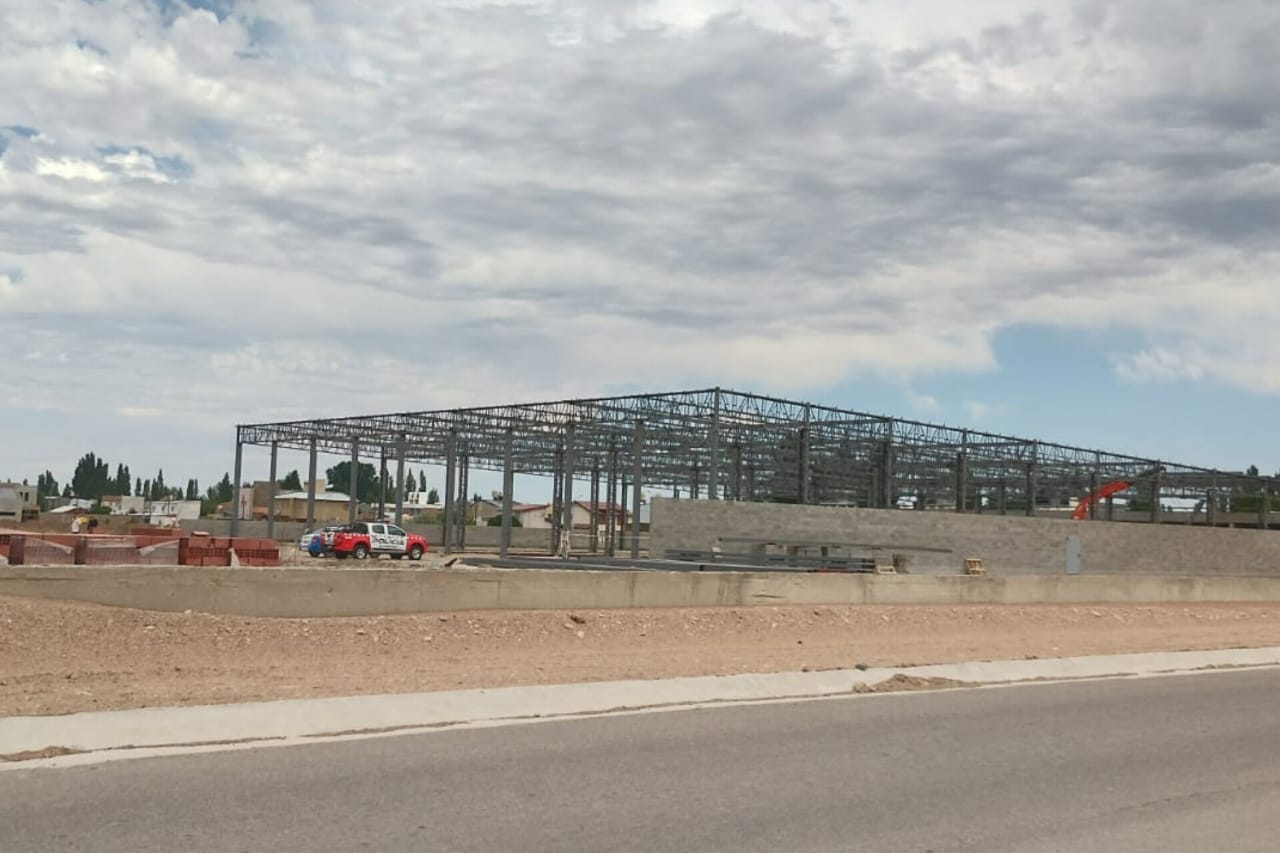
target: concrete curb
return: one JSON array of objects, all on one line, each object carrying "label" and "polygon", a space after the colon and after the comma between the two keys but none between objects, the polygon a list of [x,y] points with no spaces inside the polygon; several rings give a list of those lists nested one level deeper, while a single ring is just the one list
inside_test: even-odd
[{"label": "concrete curb", "polygon": [[1186,673],[1215,668],[1280,666],[1280,647],[1256,649],[1117,655],[1043,660],[978,662],[910,667],[609,682],[271,702],[85,713],[64,716],[0,718],[0,757],[53,749],[76,753],[53,758],[0,761],[0,770],[68,766],[114,759],[264,745],[291,745],[327,739],[479,724],[504,724],[598,714],[847,695],[897,677],[940,679],[972,685],[1004,685],[1035,681]]}]

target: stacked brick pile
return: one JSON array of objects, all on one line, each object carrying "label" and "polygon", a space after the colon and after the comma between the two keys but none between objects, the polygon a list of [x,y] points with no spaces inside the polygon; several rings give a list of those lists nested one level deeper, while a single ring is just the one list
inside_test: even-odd
[{"label": "stacked brick pile", "polygon": [[[131,565],[167,563],[190,566],[228,566],[232,564],[232,550],[241,566],[271,567],[280,565],[278,544],[268,539],[216,537],[200,534],[189,535],[175,529],[135,528],[129,536],[0,533],[0,553],[11,565]],[[176,544],[176,550],[162,547]]]}]

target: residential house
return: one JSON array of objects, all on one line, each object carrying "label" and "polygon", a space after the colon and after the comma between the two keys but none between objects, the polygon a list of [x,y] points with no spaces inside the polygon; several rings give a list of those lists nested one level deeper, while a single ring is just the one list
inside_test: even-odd
[{"label": "residential house", "polygon": [[103,496],[101,503],[110,509],[112,515],[145,515],[150,514],[147,505],[149,500],[142,496]]},{"label": "residential house", "polygon": [[[333,491],[318,491],[315,496],[314,511],[314,518],[317,523],[324,524],[344,523],[348,520],[350,499],[349,494]],[[304,491],[293,491],[277,494],[275,498],[275,510],[277,518],[296,521],[305,521],[307,517],[308,493]],[[264,505],[262,513],[265,517],[266,510]]]},{"label": "residential house", "polygon": [[[513,518],[519,519],[522,527],[529,528],[552,528],[552,504],[518,504],[513,507]],[[591,505],[589,501],[574,501],[572,513],[572,525],[574,530],[589,530],[592,522]],[[611,512],[610,505],[602,503],[597,506],[595,522],[600,527],[606,526]],[[621,525],[631,516],[620,506],[615,504],[611,507],[616,525]]]},{"label": "residential house", "polygon": [[160,500],[147,503],[147,513],[150,525],[160,527],[177,527],[182,520],[196,520],[200,518],[202,505],[201,501],[171,500]]},{"label": "residential house", "polygon": [[[315,521],[326,524],[340,523],[348,520],[350,497],[347,493],[327,490],[327,483],[317,479],[315,499]],[[269,481],[258,481],[253,486],[239,489],[239,516],[242,520],[267,518],[270,495]],[[276,492],[274,509],[277,520],[305,521],[307,517],[308,492],[302,491]],[[228,504],[219,505],[219,514],[230,516],[232,511]]]},{"label": "residential house", "polygon": [[23,490],[29,488],[15,483],[0,483],[0,522],[21,522],[26,516],[26,512],[28,508],[27,500]]}]

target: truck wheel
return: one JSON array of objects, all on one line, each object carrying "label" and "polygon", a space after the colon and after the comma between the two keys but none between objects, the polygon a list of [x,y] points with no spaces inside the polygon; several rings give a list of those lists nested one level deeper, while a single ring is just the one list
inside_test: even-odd
[{"label": "truck wheel", "polygon": [[360,560],[368,559],[369,553],[368,547],[362,543],[355,545],[352,554],[353,558]]},{"label": "truck wheel", "polygon": [[409,551],[409,558],[414,561],[420,561],[424,553],[422,546],[418,544],[413,544]]}]

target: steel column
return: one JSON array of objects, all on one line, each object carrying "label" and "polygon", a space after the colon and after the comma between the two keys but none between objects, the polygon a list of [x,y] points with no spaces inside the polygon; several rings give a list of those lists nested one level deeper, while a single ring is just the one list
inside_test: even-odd
[{"label": "steel column", "polygon": [[732,497],[733,501],[737,502],[742,500],[742,448],[740,443],[735,442],[731,449],[732,453],[731,461],[732,469]]},{"label": "steel column", "polygon": [[894,444],[895,424],[894,420],[890,419],[885,422],[885,437],[883,443],[880,476],[880,485],[882,492],[881,498],[883,508],[893,508],[895,504],[894,467]]},{"label": "steel column", "polygon": [[630,512],[629,508],[630,504],[629,499],[630,492],[629,482],[625,474],[620,474],[619,491],[621,510],[621,516],[617,532],[617,550],[621,552],[627,549],[627,542],[628,526],[627,519]]},{"label": "steel column", "polygon": [[549,554],[555,555],[558,551],[563,522],[563,481],[564,451],[562,443],[555,451],[550,514],[551,527],[548,545]]},{"label": "steel column", "polygon": [[403,526],[404,503],[406,476],[405,472],[407,449],[407,437],[403,432],[398,439],[396,450],[397,462],[397,469],[395,486],[396,490],[395,509],[395,523]]},{"label": "steel column", "polygon": [[574,454],[575,430],[573,423],[569,423],[565,430],[565,446],[563,460],[563,473],[562,484],[563,490],[562,501],[563,513],[562,528],[563,534],[568,536],[571,550],[574,525],[573,521],[574,479],[575,458]]},{"label": "steel column", "polygon": [[240,439],[239,428],[237,426],[237,436],[233,472],[233,491],[230,508],[231,512],[230,537],[234,538],[238,536],[240,518],[243,512],[242,503],[242,478],[243,444]]},{"label": "steel column", "polygon": [[316,485],[318,461],[317,438],[311,437],[309,444],[309,452],[306,521],[306,527],[308,532],[314,529],[316,518],[315,512],[316,504]]},{"label": "steel column", "polygon": [[1161,524],[1161,505],[1162,483],[1160,468],[1157,464],[1151,478],[1149,491],[1150,497],[1149,519],[1152,524]]},{"label": "steel column", "polygon": [[720,407],[721,409],[720,388],[715,388],[713,394],[713,406],[708,441],[710,459],[708,469],[708,475],[709,479],[707,493],[709,500],[718,500],[720,496],[719,489],[720,446],[719,439]]},{"label": "steel column", "polygon": [[356,523],[358,512],[358,484],[359,460],[359,440],[354,440],[351,445],[351,452],[349,476],[349,490],[348,523]]},{"label": "steel column", "polygon": [[633,559],[638,558],[640,550],[640,514],[642,497],[644,438],[645,426],[644,421],[637,421],[633,441],[633,469],[632,473],[633,485],[632,505],[633,509],[631,555]]},{"label": "steel column", "polygon": [[446,554],[452,553],[454,520],[453,515],[456,496],[457,436],[457,430],[450,430],[446,442],[446,477],[444,498],[445,502],[443,514],[442,535],[442,551]]},{"label": "steel column", "polygon": [[[458,469],[459,491],[457,503],[455,504],[455,516],[458,520],[456,543],[458,550],[465,550],[466,544],[466,530],[468,525],[467,510],[471,502],[471,495],[469,487],[470,452],[464,452],[460,455]],[[463,510],[459,514],[456,509],[459,505]]]},{"label": "steel column", "polygon": [[600,495],[600,467],[598,458],[592,457],[590,501],[590,524],[588,542],[589,551],[594,554],[598,551],[598,542],[600,507],[599,503]]},{"label": "steel column", "polygon": [[270,445],[270,457],[267,504],[267,539],[274,539],[275,531],[275,502],[277,487],[278,465],[278,442],[272,441]]},{"label": "steel column", "polygon": [[608,460],[607,480],[606,485],[607,490],[606,503],[608,507],[608,514],[606,520],[606,554],[611,557],[615,555],[616,549],[617,518],[619,506],[618,481],[618,466],[619,456],[616,442],[611,442]]},{"label": "steel column", "polygon": [[1267,479],[1263,479],[1261,482],[1258,506],[1258,529],[1266,529],[1269,525],[1269,500],[1270,498]]},{"label": "steel column", "polygon": [[1026,510],[1025,514],[1029,517],[1034,517],[1036,513],[1037,487],[1035,471],[1038,459],[1038,446],[1033,443],[1031,449],[1031,459],[1026,468],[1026,486],[1025,490],[1026,502]]},{"label": "steel column", "polygon": [[1216,526],[1217,517],[1218,487],[1216,475],[1212,480],[1210,489],[1206,496],[1206,521],[1208,526],[1212,527]]},{"label": "steel column", "polygon": [[503,473],[502,516],[499,549],[500,558],[508,556],[510,548],[512,533],[514,476],[514,436],[512,428],[508,427],[505,434]]}]

